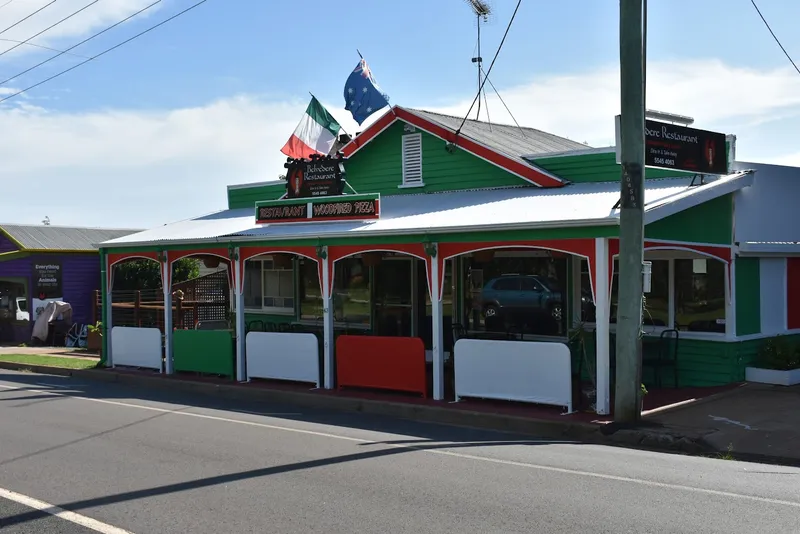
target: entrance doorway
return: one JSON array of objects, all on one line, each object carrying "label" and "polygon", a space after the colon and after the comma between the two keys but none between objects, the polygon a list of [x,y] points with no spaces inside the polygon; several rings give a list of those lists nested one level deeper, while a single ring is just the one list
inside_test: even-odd
[{"label": "entrance doorway", "polygon": [[375,281],[374,300],[374,328],[376,335],[394,337],[411,337],[416,335],[416,314],[415,306],[416,299],[414,290],[416,275],[414,268],[417,259],[403,256],[384,256],[374,270]]},{"label": "entrance doorway", "polygon": [[[374,270],[375,282],[374,300],[375,304],[374,331],[378,336],[420,337],[428,351],[432,349],[432,334],[433,330],[432,307],[428,286],[425,262],[417,258],[400,256],[384,256]],[[443,320],[444,350],[449,353],[452,349],[453,281],[452,260],[445,264],[443,303]]]},{"label": "entrance doorway", "polygon": [[29,332],[30,316],[28,308],[27,281],[23,278],[1,278],[0,283],[0,342],[24,342]]}]

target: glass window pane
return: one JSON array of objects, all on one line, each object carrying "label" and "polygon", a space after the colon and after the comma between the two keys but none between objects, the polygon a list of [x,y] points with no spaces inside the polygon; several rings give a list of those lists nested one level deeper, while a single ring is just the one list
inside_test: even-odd
[{"label": "glass window pane", "polygon": [[657,260],[652,261],[651,284],[651,291],[645,294],[645,306],[643,316],[643,325],[647,326],[666,327],[669,325],[669,262],[666,260]]},{"label": "glass window pane", "polygon": [[593,281],[589,274],[588,260],[581,260],[581,286],[580,288],[581,296],[580,322],[593,323],[596,321],[596,310],[593,298],[592,285]]},{"label": "glass window pane", "polygon": [[567,287],[567,262],[569,258],[562,255],[553,256],[546,251],[529,251],[507,250],[496,252],[490,261],[480,261],[474,257],[465,257],[466,281],[464,292],[465,305],[463,323],[468,330],[501,333],[512,332],[526,334],[562,336],[566,334],[566,317],[563,311],[563,288]]},{"label": "glass window pane", "polygon": [[300,310],[300,315],[301,319],[310,320],[317,320],[321,321],[323,316],[322,309],[322,300],[319,280],[319,276],[316,262],[306,259],[302,259],[300,266],[300,282],[299,286]]},{"label": "glass window pane", "polygon": [[244,285],[243,289],[244,307],[254,309],[252,308],[260,309],[262,306],[262,287],[261,262],[258,260],[248,260],[245,262],[244,277]]},{"label": "glass window pane", "polygon": [[675,318],[677,327],[690,331],[713,332],[725,333],[725,264],[717,260],[700,260],[682,259],[675,261]]},{"label": "glass window pane", "polygon": [[333,291],[334,321],[342,322],[369,325],[371,312],[371,288],[370,269],[364,266],[360,258],[351,257],[336,262]]},{"label": "glass window pane", "polygon": [[[651,292],[644,295],[646,307],[643,312],[643,325],[648,326],[669,327],[669,260],[650,260],[652,264],[651,281]],[[611,304],[611,323],[616,323],[619,286],[619,261],[614,259],[614,273],[610,298]]]}]

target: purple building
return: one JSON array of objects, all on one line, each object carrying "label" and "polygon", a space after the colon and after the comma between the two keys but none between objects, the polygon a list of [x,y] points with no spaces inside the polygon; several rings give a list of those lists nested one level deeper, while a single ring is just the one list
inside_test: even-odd
[{"label": "purple building", "polygon": [[46,304],[52,300],[60,300],[71,304],[73,311],[73,321],[82,324],[92,323],[93,299],[94,291],[100,289],[100,259],[96,244],[137,232],[138,230],[65,227],[46,225],[28,225],[0,224],[0,343],[21,343],[30,341],[33,322]]}]

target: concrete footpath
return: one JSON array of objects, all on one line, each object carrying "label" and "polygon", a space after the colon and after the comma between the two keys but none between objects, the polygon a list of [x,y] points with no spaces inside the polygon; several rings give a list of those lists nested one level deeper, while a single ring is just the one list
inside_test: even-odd
[{"label": "concrete footpath", "polygon": [[800,386],[787,387],[758,384],[746,384],[719,398],[682,407],[655,415],[648,420],[660,425],[681,427],[703,433],[703,440],[710,448],[738,458],[767,461],[771,459],[787,464],[800,465]]},{"label": "concrete footpath", "polygon": [[[77,370],[6,362],[0,362],[0,368],[118,383],[136,387],[183,391],[235,400],[270,402],[319,409],[360,412],[410,420],[515,433],[553,439],[568,439],[591,443],[631,447],[678,453],[712,456],[800,466],[800,455],[797,451],[800,433],[796,418],[792,431],[791,425],[780,426],[777,418],[768,417],[776,398],[786,412],[800,405],[800,389],[777,391],[767,388],[741,387],[728,393],[648,416],[636,427],[621,427],[616,425],[570,421],[542,420],[500,413],[479,412],[453,408],[447,405],[425,405],[316,392],[243,386],[232,383],[222,383],[100,369]],[[764,414],[757,424],[741,423],[743,410],[754,406]],[[756,396],[760,405],[753,404]]]}]

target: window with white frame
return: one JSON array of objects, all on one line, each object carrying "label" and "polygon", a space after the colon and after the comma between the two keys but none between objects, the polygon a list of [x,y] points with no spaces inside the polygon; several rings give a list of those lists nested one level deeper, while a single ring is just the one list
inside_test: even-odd
[{"label": "window with white frame", "polygon": [[[645,304],[643,316],[643,324],[646,328],[675,328],[681,331],[715,333],[724,333],[726,320],[725,286],[726,282],[726,263],[715,259],[696,256],[673,258],[656,257],[646,258],[652,262],[651,291],[645,295]],[[587,261],[581,262],[581,283],[582,321],[593,323],[595,316],[590,287]],[[619,263],[615,258],[613,280],[610,297],[610,320],[612,324],[616,322],[616,313],[619,283]]]},{"label": "window with white frame", "polygon": [[410,187],[423,185],[422,166],[422,137],[421,133],[407,134],[402,136],[402,186]]},{"label": "window with white frame", "polygon": [[270,257],[247,260],[245,264],[244,295],[244,305],[247,310],[269,313],[288,314],[294,313],[295,306],[294,289],[294,276],[292,263],[281,264]]}]

